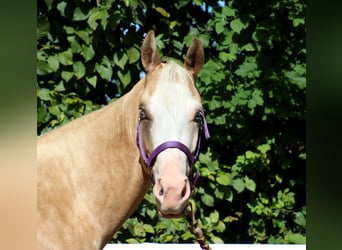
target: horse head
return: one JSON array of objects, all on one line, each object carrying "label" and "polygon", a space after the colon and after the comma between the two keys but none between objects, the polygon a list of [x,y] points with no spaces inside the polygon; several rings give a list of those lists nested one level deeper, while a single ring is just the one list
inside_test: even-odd
[{"label": "horse head", "polygon": [[192,192],[192,169],[199,153],[201,133],[203,129],[208,139],[209,135],[202,107],[201,98],[195,85],[197,75],[200,71],[204,62],[204,50],[199,40],[195,39],[188,50],[183,67],[171,61],[166,63],[161,62],[156,46],[154,32],[150,31],[145,38],[141,50],[142,64],[147,74],[144,80],[144,87],[140,98],[138,115],[139,119],[137,137],[137,142],[144,165],[152,169],[151,176],[154,184],[153,191],[158,211],[161,216],[169,218],[180,217],[187,204]]}]

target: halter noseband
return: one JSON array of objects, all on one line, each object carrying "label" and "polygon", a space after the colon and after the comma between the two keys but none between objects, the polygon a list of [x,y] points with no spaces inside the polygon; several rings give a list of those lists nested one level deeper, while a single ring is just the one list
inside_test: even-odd
[{"label": "halter noseband", "polygon": [[[163,151],[170,148],[176,148],[184,152],[188,159],[191,167],[192,168],[196,161],[198,157],[200,149],[201,135],[202,127],[200,128],[196,148],[193,155],[191,151],[187,146],[182,143],[178,141],[167,141],[161,144],[155,148],[149,156],[147,156],[143,143],[142,136],[142,132],[141,119],[139,118],[137,129],[137,145],[141,156],[146,166],[152,169],[154,163],[158,155]],[[205,116],[203,111],[198,111],[202,118],[202,123],[204,131],[205,138],[209,140],[210,136],[206,121]],[[194,187],[198,179],[199,175],[199,171],[197,171],[193,180],[192,186]]]}]

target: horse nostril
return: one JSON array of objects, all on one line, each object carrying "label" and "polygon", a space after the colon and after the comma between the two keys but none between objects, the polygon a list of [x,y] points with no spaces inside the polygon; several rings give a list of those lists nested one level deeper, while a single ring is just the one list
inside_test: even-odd
[{"label": "horse nostril", "polygon": [[186,187],[186,186],[185,186],[182,191],[181,194],[182,199],[185,195],[187,190]]},{"label": "horse nostril", "polygon": [[163,196],[164,192],[163,188],[161,188],[159,192],[159,195],[162,196]]}]

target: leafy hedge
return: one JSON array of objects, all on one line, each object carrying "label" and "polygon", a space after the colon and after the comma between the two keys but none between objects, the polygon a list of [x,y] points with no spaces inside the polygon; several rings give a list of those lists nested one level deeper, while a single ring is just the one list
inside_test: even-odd
[{"label": "leafy hedge", "polygon": [[[193,199],[197,209],[196,215],[209,242],[218,243],[222,242],[305,243],[306,237],[305,163],[306,156],[305,135],[306,56],[305,41],[305,15],[306,3],[298,0],[252,1],[243,0],[217,1],[188,0],[160,1],[127,0],[123,1],[51,0],[38,0],[37,27],[37,133],[41,134],[102,106],[126,93],[141,76],[140,47],[145,33],[152,28],[156,31],[158,47],[163,57],[182,61],[185,52],[194,37],[199,37],[205,47],[206,63],[198,78],[198,87],[202,97],[212,138],[203,145],[196,167],[202,174]],[[188,229],[188,223],[183,219],[160,219],[156,212],[152,193],[148,193],[139,208],[113,237],[112,242],[191,242],[195,239]]]}]

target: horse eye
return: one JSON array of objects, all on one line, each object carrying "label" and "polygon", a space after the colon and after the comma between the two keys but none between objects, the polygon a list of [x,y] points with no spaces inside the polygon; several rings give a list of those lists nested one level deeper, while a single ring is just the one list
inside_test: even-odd
[{"label": "horse eye", "polygon": [[147,119],[147,116],[145,111],[141,109],[140,108],[139,114],[139,118],[140,120],[144,120]]},{"label": "horse eye", "polygon": [[197,113],[196,113],[194,121],[197,123],[200,123],[201,125],[202,121],[202,116],[199,112]]}]

